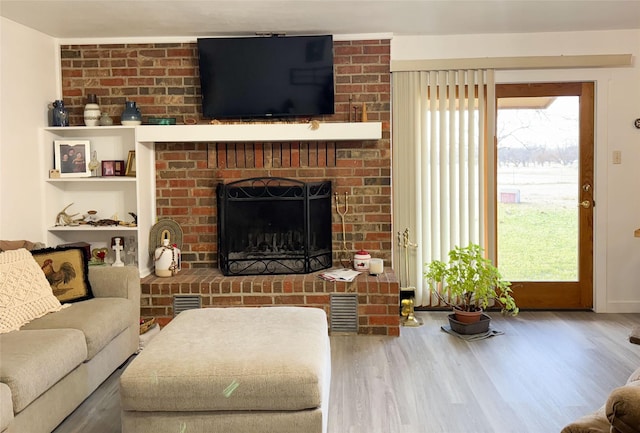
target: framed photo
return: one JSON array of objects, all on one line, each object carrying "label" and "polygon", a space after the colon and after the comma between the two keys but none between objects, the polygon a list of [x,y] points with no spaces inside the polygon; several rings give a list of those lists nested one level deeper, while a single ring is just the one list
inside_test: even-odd
[{"label": "framed photo", "polygon": [[90,143],[88,140],[54,140],[54,168],[58,170],[61,178],[68,177],[91,177],[91,170],[89,169]]},{"label": "framed photo", "polygon": [[104,160],[101,162],[102,172],[102,177],[117,176],[123,176],[125,171],[125,165],[123,160]]},{"label": "framed photo", "polygon": [[136,158],[135,151],[131,150],[133,151],[129,151],[128,156],[126,167],[125,175],[135,177],[136,175]]}]

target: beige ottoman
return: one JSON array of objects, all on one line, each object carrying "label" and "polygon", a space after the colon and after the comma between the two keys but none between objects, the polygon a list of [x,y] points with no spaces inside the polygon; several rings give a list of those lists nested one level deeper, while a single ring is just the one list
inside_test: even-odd
[{"label": "beige ottoman", "polygon": [[123,433],[217,433],[286,433],[326,433],[330,376],[330,350],[326,314],[322,309],[297,307],[265,307],[261,308],[211,308],[188,310],[181,313],[161,331],[124,371],[120,380]]}]

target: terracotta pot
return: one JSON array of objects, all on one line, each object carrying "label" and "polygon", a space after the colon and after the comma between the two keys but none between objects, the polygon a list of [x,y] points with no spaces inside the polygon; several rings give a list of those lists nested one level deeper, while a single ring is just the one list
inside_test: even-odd
[{"label": "terracotta pot", "polygon": [[477,311],[470,312],[461,310],[454,308],[453,312],[454,312],[456,320],[463,323],[475,323],[479,321],[482,315],[482,310],[480,309]]}]

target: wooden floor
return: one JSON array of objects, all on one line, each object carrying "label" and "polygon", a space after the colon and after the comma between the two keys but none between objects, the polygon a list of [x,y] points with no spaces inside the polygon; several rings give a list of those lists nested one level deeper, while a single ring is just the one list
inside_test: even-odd
[{"label": "wooden floor", "polygon": [[[629,344],[628,335],[632,326],[640,324],[640,314],[598,314],[587,312],[522,312],[517,318],[505,318],[493,313],[492,327],[505,333],[479,342],[467,342],[441,331],[440,326],[446,323],[446,312],[419,312],[425,324],[417,328],[402,328],[400,337],[341,335],[332,336],[332,383],[329,413],[329,433],[544,433],[558,432],[569,422],[600,407],[612,389],[623,384],[632,371],[640,366],[640,345]],[[119,369],[58,428],[54,433],[120,433],[118,383]]]}]

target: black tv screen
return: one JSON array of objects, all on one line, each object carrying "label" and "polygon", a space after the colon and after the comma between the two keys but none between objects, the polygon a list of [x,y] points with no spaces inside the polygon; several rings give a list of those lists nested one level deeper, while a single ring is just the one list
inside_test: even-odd
[{"label": "black tv screen", "polygon": [[203,116],[207,118],[242,118],[310,116],[334,114],[333,40],[331,35],[316,36],[211,38],[200,38],[197,42],[198,47]]}]

